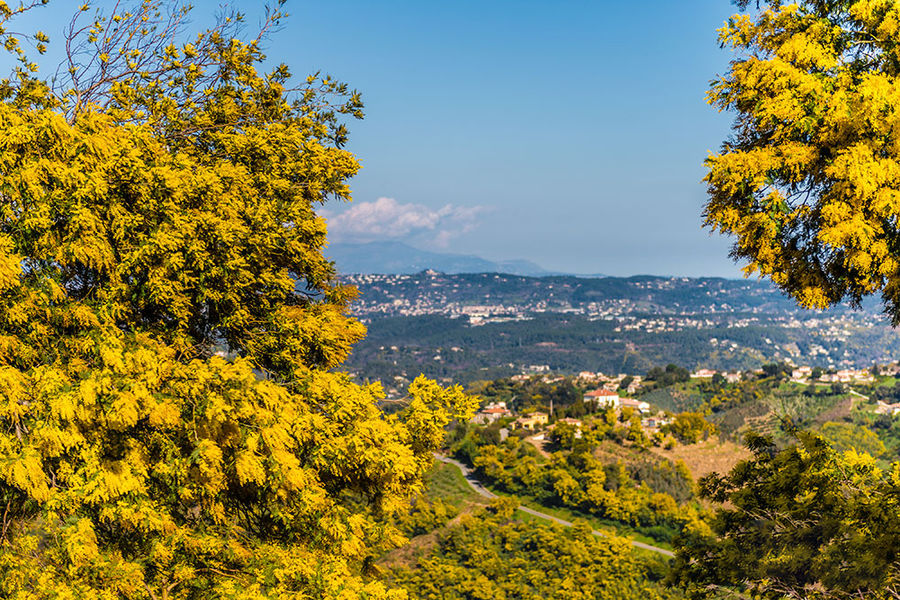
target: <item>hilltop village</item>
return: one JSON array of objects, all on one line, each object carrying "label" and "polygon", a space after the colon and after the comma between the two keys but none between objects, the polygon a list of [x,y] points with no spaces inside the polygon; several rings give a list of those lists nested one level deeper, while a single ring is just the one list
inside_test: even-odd
[{"label": "hilltop village", "polygon": [[[874,415],[895,415],[900,413],[900,399],[884,393],[900,373],[900,366],[895,363],[864,369],[826,369],[782,363],[742,372],[701,369],[691,372],[674,365],[651,369],[645,376],[621,374],[615,375],[585,371],[573,376],[549,373],[544,365],[533,366],[533,371],[490,382],[480,382],[470,385],[469,391],[483,396],[482,406],[470,423],[481,426],[499,426],[497,432],[501,441],[516,431],[540,448],[559,423],[572,428],[578,438],[585,423],[581,417],[603,414],[613,423],[617,422],[640,430],[647,439],[658,445],[666,443],[666,433],[673,433],[672,424],[686,412],[679,415],[672,397],[710,396],[748,387],[765,388],[767,382],[781,393],[788,391],[803,395],[850,396],[857,401],[857,410],[865,410]],[[722,403],[714,402],[704,408],[686,401],[681,407],[697,411],[690,419],[704,418],[710,423],[709,433],[715,429],[715,415]],[[873,391],[883,393],[867,395],[857,390]],[[660,394],[663,390],[670,392],[678,388],[678,393]]]}]

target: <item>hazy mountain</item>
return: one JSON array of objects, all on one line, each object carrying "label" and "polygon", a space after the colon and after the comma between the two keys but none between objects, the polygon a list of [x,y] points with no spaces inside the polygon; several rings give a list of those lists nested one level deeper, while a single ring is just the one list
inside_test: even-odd
[{"label": "hazy mountain", "polygon": [[339,243],[330,244],[325,253],[330,259],[334,260],[340,273],[385,274],[413,274],[428,269],[450,274],[465,273],[481,273],[492,272],[534,276],[552,274],[536,264],[526,260],[492,261],[471,255],[432,252],[417,249],[400,242],[371,242],[362,244]]}]

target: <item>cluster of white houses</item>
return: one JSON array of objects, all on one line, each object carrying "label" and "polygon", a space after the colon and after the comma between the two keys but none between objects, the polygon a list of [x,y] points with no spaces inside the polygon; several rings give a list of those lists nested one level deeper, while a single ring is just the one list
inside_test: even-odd
[{"label": "cluster of white houses", "polygon": [[[508,417],[512,417],[513,413],[508,409],[505,402],[492,402],[478,412],[471,420],[472,423],[487,425]],[[518,417],[514,423],[516,428],[520,428],[532,430],[536,428],[547,424],[549,420],[549,415],[545,412],[534,412]]]},{"label": "cluster of white houses", "polygon": [[[791,380],[798,383],[807,383],[811,381],[816,381],[824,383],[871,383],[875,381],[873,373],[868,369],[843,369],[832,372],[823,372],[816,378],[813,377],[813,368],[808,366],[803,366],[792,370],[791,376]],[[892,375],[897,373],[893,371]]]},{"label": "cluster of white houses", "polygon": [[[583,372],[577,377],[580,382],[592,382],[601,386],[583,394],[583,400],[599,409],[610,408],[617,410],[628,408],[641,414],[643,427],[653,430],[669,421],[661,415],[650,416],[651,405],[644,401],[619,395],[619,388],[626,376],[622,375],[611,377],[601,373]],[[793,368],[790,379],[797,383],[870,383],[874,381],[874,374],[869,369],[847,369],[813,374],[815,369],[808,366]],[[493,402],[484,407],[472,418],[471,422],[486,425],[515,416],[504,402]],[[513,428],[533,431],[548,426],[550,416],[544,412],[538,411],[519,416],[509,424]],[[729,382],[740,381],[741,372],[725,372],[706,369],[700,369],[690,374],[693,379],[705,379],[720,374]],[[896,415],[900,413],[900,403],[888,404],[879,401],[875,413]],[[880,368],[881,375],[900,376],[900,367],[895,363]],[[627,393],[632,393],[632,387],[641,387],[641,378],[636,375],[627,387]],[[557,420],[581,429],[581,420],[567,418]],[[546,383],[553,383],[562,380],[564,376],[542,375]],[[527,378],[531,376],[522,375],[515,377]]]},{"label": "cluster of white houses", "polygon": [[888,415],[895,416],[900,413],[900,402],[891,404],[886,403],[878,399],[877,405],[873,412],[876,414],[883,414]]},{"label": "cluster of white houses", "polygon": [[626,374],[610,375],[606,375],[601,372],[582,371],[577,375],[577,379],[580,384],[588,384],[601,385],[602,388],[612,391],[618,390],[626,379],[630,378],[625,388],[626,393],[633,394],[642,388],[643,382],[642,376],[638,375],[630,376]]},{"label": "cluster of white houses", "polygon": [[[814,368],[809,366],[794,367],[791,373],[791,380],[797,383],[809,383],[813,382],[830,383],[874,383],[874,375],[870,369],[843,369],[835,371],[822,371],[817,377],[813,377]],[[742,373],[736,371],[724,372],[708,369],[700,369],[690,374],[691,378],[698,379],[713,378],[717,373],[724,376],[729,383],[740,381]],[[883,375],[896,375],[900,372],[900,368],[896,365],[889,365],[880,368]],[[761,374],[763,370],[757,369],[754,373]]]},{"label": "cluster of white houses", "polygon": [[714,377],[717,374],[721,374],[728,383],[734,383],[740,381],[742,377],[741,371],[729,371],[725,372],[708,369],[700,369],[689,374],[692,379],[706,379]]},{"label": "cluster of white houses", "polygon": [[[824,370],[816,379],[812,378],[813,368],[809,366],[793,368],[791,379],[798,383],[818,382],[823,383],[871,383],[875,378],[869,369],[845,369],[829,372]],[[575,378],[580,385],[597,385],[602,389],[615,393],[623,387],[626,394],[634,394],[643,387],[643,378],[639,375],[620,374],[616,375],[606,375],[601,372],[581,371]],[[537,366],[528,367],[530,372],[512,376],[511,381],[522,382],[534,377],[536,373],[540,373],[542,382],[550,384],[561,381],[566,377],[562,375],[550,373],[548,365]],[[730,371],[721,371],[703,368],[690,373],[691,379],[708,379],[720,374],[729,384],[742,380],[742,372],[734,370]],[[881,373],[887,375],[900,375],[900,366],[892,364],[881,368]],[[761,374],[763,370],[757,369],[754,373]]]}]

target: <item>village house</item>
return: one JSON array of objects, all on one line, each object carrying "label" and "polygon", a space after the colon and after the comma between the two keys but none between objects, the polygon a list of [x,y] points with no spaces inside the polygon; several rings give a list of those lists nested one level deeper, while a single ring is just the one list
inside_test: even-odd
[{"label": "village house", "polygon": [[640,401],[635,399],[629,398],[620,398],[619,401],[619,406],[622,408],[628,407],[638,411],[642,413],[648,413],[650,410],[650,404],[644,401]]},{"label": "village house", "polygon": [[485,425],[493,423],[504,417],[508,417],[512,415],[511,411],[507,408],[505,402],[498,402],[496,403],[490,403],[473,417],[470,422],[472,423]]},{"label": "village house", "polygon": [[812,373],[812,368],[808,366],[803,366],[792,370],[791,376],[791,380],[795,382],[800,383],[810,378]]},{"label": "village house", "polygon": [[641,420],[641,424],[644,429],[655,430],[659,429],[660,425],[658,417],[647,417]]},{"label": "village house", "polygon": [[742,376],[740,372],[734,371],[732,372],[728,372],[724,374],[725,378],[728,383],[735,383],[741,381]]},{"label": "village house", "polygon": [[870,371],[866,369],[855,370],[854,381],[858,383],[874,383],[875,379],[874,375]]},{"label": "village house", "polygon": [[900,366],[896,363],[892,363],[883,366],[879,368],[880,374],[886,376],[897,376],[900,372]]},{"label": "village house", "polygon": [[517,427],[528,430],[534,430],[539,427],[546,425],[548,422],[548,414],[541,412],[535,412],[530,414],[519,417],[515,422]]},{"label": "village house", "polygon": [[626,391],[629,394],[633,394],[640,390],[643,386],[642,377],[640,376],[633,376],[631,383],[627,386]]},{"label": "village house", "polygon": [[586,392],[584,395],[584,402],[590,402],[602,407],[613,408],[618,408],[620,400],[619,395],[615,392],[604,388]]},{"label": "village house", "polygon": [[900,403],[888,404],[880,400],[879,400],[876,407],[873,412],[876,414],[890,415],[892,416],[897,415],[900,411]]},{"label": "village house", "polygon": [[690,374],[690,378],[701,378],[699,379],[712,378],[716,374],[716,370],[704,369],[700,369]]},{"label": "village house", "polygon": [[853,370],[849,369],[842,369],[837,371],[835,375],[837,377],[837,381],[844,383],[852,382],[854,378],[854,374]]},{"label": "village house", "polygon": [[830,374],[826,373],[820,377],[820,381],[833,383],[837,382],[842,383],[849,383],[853,382],[862,383],[870,383],[874,382],[874,377],[867,369],[843,369]]},{"label": "village house", "polygon": [[671,424],[672,419],[668,418],[661,414],[657,414],[657,415],[646,417],[642,419],[641,424],[644,429],[649,430],[657,430],[663,426]]}]

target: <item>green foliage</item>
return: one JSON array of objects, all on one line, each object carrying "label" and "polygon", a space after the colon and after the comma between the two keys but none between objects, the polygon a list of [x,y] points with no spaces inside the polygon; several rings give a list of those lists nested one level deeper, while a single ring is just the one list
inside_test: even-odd
[{"label": "green foliage", "polygon": [[772,600],[788,597],[814,599],[837,598],[893,598],[900,582],[896,568],[896,549],[900,543],[900,467],[894,466],[888,474],[880,470],[870,456],[850,451],[841,456],[826,440],[809,433],[799,432],[796,444],[778,452],[766,438],[748,437],[753,459],[738,464],[728,475],[710,475],[700,481],[701,495],[713,501],[727,504],[717,511],[711,536],[687,532],[676,541],[678,552],[672,579],[686,585],[698,597],[724,586]]},{"label": "green foliage", "polygon": [[412,537],[429,533],[443,526],[459,513],[459,509],[439,499],[425,499],[420,495],[412,501],[407,508],[399,512],[395,518],[396,525],[405,536]]},{"label": "green foliage", "polygon": [[520,411],[534,407],[548,408],[552,401],[555,409],[564,409],[579,405],[581,410],[585,410],[582,400],[582,392],[576,388],[572,377],[563,377],[552,383],[545,382],[541,376],[534,376],[522,381],[514,381],[508,378],[503,378],[490,381],[476,381],[468,386],[467,392],[480,397],[487,402],[506,402],[508,406]]},{"label": "green foliage", "polygon": [[771,377],[778,381],[786,379],[790,377],[792,370],[791,365],[783,362],[778,363],[768,363],[761,366],[764,377]]},{"label": "green foliage", "polygon": [[[655,492],[663,494],[670,497],[679,505],[694,498],[692,477],[683,462],[679,461],[673,462],[666,460],[653,460],[646,458],[642,460],[634,460],[629,462],[629,470],[633,479],[645,483]],[[673,510],[664,514],[675,514]]]},{"label": "green foliage", "polygon": [[571,449],[576,440],[577,429],[573,426],[563,422],[558,422],[549,433],[548,438],[555,449]]},{"label": "green foliage", "polygon": [[868,454],[874,457],[880,457],[886,453],[886,448],[884,444],[874,432],[867,428],[858,424],[827,422],[820,428],[820,434],[839,452],[845,452],[849,450]]},{"label": "green foliage", "polygon": [[[713,81],[707,99],[720,109],[737,112],[733,136],[707,162],[710,197],[705,210],[706,226],[734,236],[733,257],[749,260],[744,272],[765,275],[805,307],[826,308],[847,299],[858,306],[864,297],[879,292],[895,326],[900,320],[900,271],[898,267],[896,178],[900,157],[896,127],[900,21],[900,4],[891,1],[841,0],[835,2],[760,0],[754,13],[734,15],[720,31],[720,42],[736,54],[727,73]],[[734,595],[771,599],[897,598],[900,585],[896,553],[900,540],[900,463],[884,473],[871,456],[850,450],[841,455],[835,447],[862,446],[880,454],[886,449],[871,431],[857,425],[826,423],[821,430],[832,442],[807,432],[795,432],[795,443],[779,451],[770,437],[748,436],[753,458],[737,465],[728,475],[712,475],[701,480],[701,495],[720,504],[711,536],[687,532],[680,539],[673,579],[686,585],[695,596]],[[834,396],[844,392],[842,385],[833,387]],[[737,4],[745,10],[752,2],[741,0]]]},{"label": "green foliage", "polygon": [[900,418],[885,414],[875,414],[864,409],[859,408],[852,413],[852,419],[854,424],[874,433],[887,450],[881,455],[883,459],[897,460],[900,456]]},{"label": "green foliage", "polygon": [[892,386],[880,386],[875,388],[872,392],[870,398],[874,400],[879,400],[889,404],[900,402],[900,380]]},{"label": "green foliage", "polygon": [[441,500],[455,509],[461,509],[473,503],[483,504],[487,501],[474,491],[456,466],[438,461],[436,461],[426,476],[424,493],[426,498],[430,500]]},{"label": "green foliage", "polygon": [[659,575],[658,563],[647,564],[635,557],[627,540],[615,537],[598,537],[591,535],[589,526],[582,524],[567,528],[532,522],[526,523],[511,521],[512,506],[495,506],[491,511],[463,517],[459,525],[438,534],[438,545],[430,555],[421,560],[415,569],[399,568],[392,572],[393,582],[409,591],[410,598],[426,600],[490,600],[520,598],[563,598],[575,600],[614,600],[675,598],[679,596],[650,579]]},{"label": "green foliage", "polygon": [[[463,441],[456,447],[467,451],[456,454],[464,459],[470,456],[477,477],[502,492],[533,498],[537,503],[551,507],[561,507],[629,527],[663,541],[668,541],[688,524],[696,522],[701,518],[696,509],[686,503],[693,497],[691,476],[684,467],[641,450],[621,448],[618,459],[610,458],[596,450],[597,439],[592,435],[592,425],[587,425],[582,440],[572,440],[571,450],[553,453],[549,461],[542,460],[532,445],[513,437],[498,445],[469,446]],[[560,435],[559,440],[569,437]]]},{"label": "green foliage", "polygon": [[[490,323],[482,326],[472,326],[464,319],[438,314],[415,316],[371,316],[366,339],[355,346],[347,364],[353,371],[390,386],[397,376],[409,378],[421,373],[436,378],[451,378],[455,381],[470,382],[513,376],[529,364],[548,364],[557,373],[577,373],[584,370],[636,374],[646,373],[650,366],[676,360],[685,365],[729,370],[758,368],[763,361],[774,360],[775,348],[795,343],[802,353],[794,360],[812,363],[825,359],[811,353],[813,347],[825,347],[832,358],[862,364],[900,352],[900,341],[888,324],[871,326],[881,315],[876,311],[846,314],[847,318],[860,325],[849,328],[846,339],[838,339],[823,328],[786,328],[784,316],[792,315],[796,307],[780,304],[776,312],[769,306],[786,301],[780,296],[767,296],[766,308],[759,313],[726,315],[718,313],[706,317],[722,325],[699,329],[687,328],[681,331],[615,331],[608,321],[567,313],[537,313],[529,320]],[[710,344],[713,338],[733,340],[739,347],[731,350]],[[456,274],[440,285],[451,286],[476,276]],[[760,319],[746,327],[728,327],[742,318]],[[406,288],[396,296],[406,299],[418,297],[414,291]],[[441,310],[443,299],[430,296],[429,301],[435,310]],[[558,351],[548,353],[544,342],[555,343]],[[443,361],[431,360],[439,348]],[[546,287],[546,282],[536,279],[534,285]],[[359,286],[364,295],[367,285],[361,281]],[[572,278],[572,285],[580,285],[581,279]],[[680,306],[671,310],[689,310]],[[456,346],[460,351],[447,351]]]},{"label": "green foliage", "polygon": [[681,443],[690,444],[696,443],[710,434],[715,432],[715,426],[710,423],[699,413],[685,412],[676,415],[670,424],[664,426],[661,430],[666,433],[672,433]]},{"label": "green foliage", "polygon": [[762,382],[752,381],[745,381],[712,391],[712,395],[697,407],[697,411],[702,413],[713,412],[721,412],[745,404],[759,401],[772,390]]},{"label": "green foliage", "polygon": [[684,368],[670,363],[664,368],[658,367],[654,367],[647,372],[645,379],[654,382],[660,387],[668,386],[677,383],[690,381],[690,372]]}]

